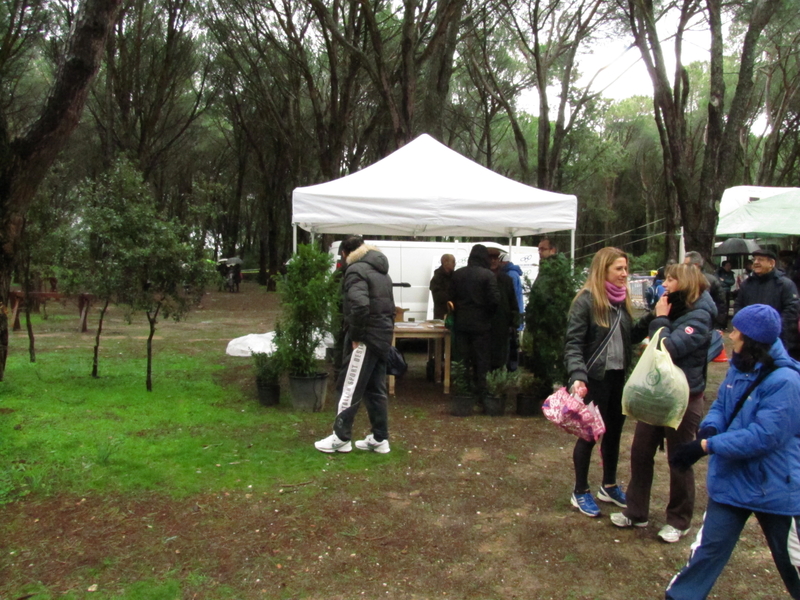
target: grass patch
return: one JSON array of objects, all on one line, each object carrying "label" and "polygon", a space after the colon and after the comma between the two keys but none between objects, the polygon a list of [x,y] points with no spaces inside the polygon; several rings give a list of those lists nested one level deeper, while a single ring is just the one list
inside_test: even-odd
[{"label": "grass patch", "polygon": [[239,490],[257,492],[307,481],[324,471],[357,470],[375,462],[354,454],[347,462],[315,452],[308,432],[328,432],[331,414],[294,413],[286,407],[264,408],[234,385],[220,385],[214,373],[223,368],[204,355],[160,354],[155,365],[158,370],[154,393],[145,392],[141,362],[120,356],[103,357],[99,380],[89,377],[89,357],[77,352],[54,351],[41,355],[35,364],[20,353],[9,357],[9,377],[0,389],[0,409],[4,432],[0,439],[0,502],[6,502],[34,493],[125,493],[155,491],[177,497],[209,492]]}]

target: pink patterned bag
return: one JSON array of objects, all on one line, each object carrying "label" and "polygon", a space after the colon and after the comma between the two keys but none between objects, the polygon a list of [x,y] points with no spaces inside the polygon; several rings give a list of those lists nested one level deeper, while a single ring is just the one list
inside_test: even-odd
[{"label": "pink patterned bag", "polygon": [[606,429],[598,408],[594,403],[585,404],[581,398],[568,393],[566,388],[562,387],[547,398],[542,406],[542,411],[546,418],[569,433],[573,434],[587,441],[597,441]]}]

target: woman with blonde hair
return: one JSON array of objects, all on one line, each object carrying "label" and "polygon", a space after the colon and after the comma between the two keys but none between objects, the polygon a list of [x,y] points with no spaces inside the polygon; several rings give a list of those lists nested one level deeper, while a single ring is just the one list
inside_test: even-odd
[{"label": "woman with blonde hair", "polygon": [[[606,432],[602,438],[601,449],[603,468],[603,481],[596,498],[625,508],[626,498],[616,479],[620,439],[625,419],[621,409],[621,399],[627,370],[631,360],[631,338],[633,325],[632,308],[627,286],[628,268],[627,255],[619,248],[607,247],[600,250],[593,258],[587,280],[575,297],[569,312],[565,343],[565,363],[569,376],[569,388],[572,393],[581,396],[587,404],[592,401],[597,405],[606,425]],[[578,438],[573,451],[575,482],[571,503],[583,514],[592,517],[599,517],[601,513],[590,490],[588,476],[592,453],[595,443]]]},{"label": "woman with blonde hair", "polygon": [[[623,512],[611,514],[611,522],[618,527],[646,527],[648,523],[650,497],[654,473],[654,456],[666,438],[667,454],[671,458],[677,447],[694,440],[703,412],[708,348],[717,311],[714,301],[706,290],[708,286],[706,278],[694,265],[677,264],[667,267],[664,285],[666,292],[658,301],[653,312],[642,319],[635,325],[635,331],[647,326],[652,344],[663,338],[663,346],[669,353],[674,363],[686,376],[690,391],[688,407],[678,428],[651,425],[641,421],[637,423],[631,450],[631,476],[627,491],[627,507]],[[670,488],[666,514],[666,523],[657,534],[663,542],[675,543],[690,530],[696,493],[692,468],[682,471],[670,465]]]}]

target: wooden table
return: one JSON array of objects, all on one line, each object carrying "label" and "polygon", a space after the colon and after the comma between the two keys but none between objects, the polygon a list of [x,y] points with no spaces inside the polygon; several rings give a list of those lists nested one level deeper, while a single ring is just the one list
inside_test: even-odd
[{"label": "wooden table", "polygon": [[[444,360],[444,393],[449,395],[450,385],[451,347],[451,337],[450,332],[444,325],[425,322],[416,323],[408,322],[395,323],[392,345],[396,345],[396,340],[402,338],[413,338],[435,340],[434,356],[435,364],[435,379],[437,383],[441,382],[442,360]],[[389,395],[395,395],[395,377],[389,375]]]}]

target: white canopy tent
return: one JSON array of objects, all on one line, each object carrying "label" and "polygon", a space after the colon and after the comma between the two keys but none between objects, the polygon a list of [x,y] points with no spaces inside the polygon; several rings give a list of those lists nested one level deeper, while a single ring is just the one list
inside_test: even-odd
[{"label": "white canopy tent", "polygon": [[800,235],[800,189],[796,188],[791,189],[781,194],[748,203],[720,218],[716,232],[716,236],[767,236]]},{"label": "white canopy tent", "polygon": [[798,188],[752,186],[747,185],[728,188],[724,191],[720,202],[719,211],[720,220],[728,214],[749,203],[762,200],[785,193],[789,191],[798,190]]},{"label": "white canopy tent", "polygon": [[423,237],[443,236],[482,237],[515,237],[564,230],[572,230],[572,254],[574,258],[574,235],[577,217],[577,197],[540,190],[504,177],[459,154],[424,134],[380,161],[355,173],[326,183],[295,189],[293,193],[293,220],[296,248],[296,226],[313,233],[345,233]]}]

